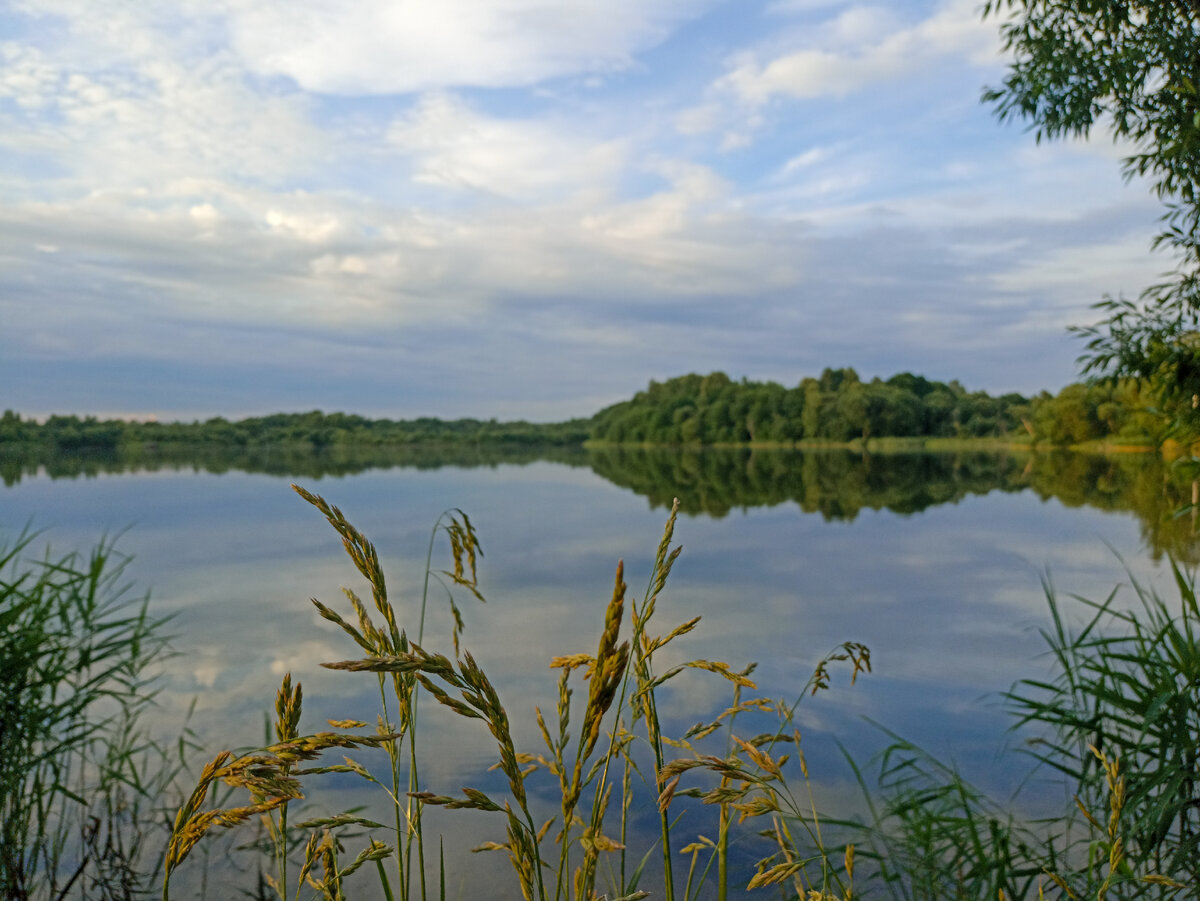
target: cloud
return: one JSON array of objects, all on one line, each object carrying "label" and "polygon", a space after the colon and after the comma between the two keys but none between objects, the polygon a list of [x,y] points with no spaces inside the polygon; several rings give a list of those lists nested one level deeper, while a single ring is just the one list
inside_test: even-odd
[{"label": "cloud", "polygon": [[[504,318],[506,298],[554,298],[562,301],[538,327],[549,342],[600,336],[594,324],[577,327],[568,310],[594,304],[608,307],[614,297],[640,297],[637,306],[779,282],[794,257],[776,227],[748,221],[729,207],[729,186],[707,168],[664,159],[654,165],[667,186],[640,199],[601,204],[560,202],[552,189],[533,207],[505,205],[471,211],[402,213],[352,197],[240,188],[204,180],[175,182],[148,206],[140,191],[111,190],[84,198],[11,206],[0,213],[0,237],[11,255],[0,255],[0,286],[16,306],[6,318],[9,340],[41,353],[93,358],[131,353],[168,358],[181,352],[213,355],[203,328],[268,328],[360,338],[391,329]],[[55,254],[38,253],[38,246],[58,248]]]},{"label": "cloud", "polygon": [[978,65],[995,61],[998,44],[994,24],[980,22],[975,2],[952,1],[928,18],[906,28],[895,28],[887,10],[857,6],[850,7],[819,29],[807,40],[812,46],[776,55],[764,63],[755,52],[739,57],[717,86],[731,91],[750,105],[760,105],[775,95],[804,100],[823,96],[844,97],[881,82],[911,77],[927,69],[943,57],[957,57]]},{"label": "cloud", "polygon": [[765,11],[767,15],[789,16],[806,13],[834,6],[844,5],[849,0],[776,0],[767,6]]},{"label": "cloud", "polygon": [[[20,377],[19,405],[52,409],[69,396],[77,409],[139,409],[134,394],[157,397],[145,410],[263,411],[273,405],[392,409],[398,371],[413,387],[407,410],[436,414],[571,415],[619,398],[654,377],[710,368],[783,379],[845,363],[868,372],[943,366],[936,375],[992,386],[1022,365],[1022,389],[1052,383],[1071,362],[1049,363],[1060,322],[1084,305],[1058,273],[1096,267],[1086,286],[1117,290],[1143,273],[1128,237],[1154,230],[1155,201],[1131,205],[1110,151],[1059,143],[1051,151],[993,123],[964,79],[995,46],[970,2],[949,1],[918,21],[914,3],[883,9],[849,2],[719,3],[714,0],[512,0],[467,4],[197,0],[98,7],[92,0],[30,0],[0,15],[0,207],[0,384]],[[1110,209],[1125,229],[1084,228]],[[1094,244],[1115,263],[1087,256]]]},{"label": "cloud", "polygon": [[659,43],[680,23],[715,5],[715,0],[573,0],[490,0],[486,4],[467,0],[361,0],[349,7],[338,0],[228,0],[225,7],[234,46],[252,72],[290,77],[304,89],[321,93],[362,95],[420,91],[457,86],[507,87],[532,85],[554,78],[625,69],[633,65],[634,55]]},{"label": "cloud", "polygon": [[418,182],[521,201],[561,202],[583,193],[594,199],[608,194],[625,161],[628,149],[624,140],[590,140],[565,123],[488,116],[478,113],[457,97],[442,92],[424,95],[410,113],[393,122],[387,132],[388,144],[413,159],[413,178]]},{"label": "cloud", "polygon": [[49,65],[38,50],[9,41],[0,46],[0,59],[4,63],[0,68],[0,98],[10,98],[18,107],[26,110],[43,108],[51,101],[61,80],[59,74],[53,66]]},{"label": "cloud", "polygon": [[1136,296],[1142,289],[1159,280],[1171,262],[1167,255],[1148,253],[1146,236],[1141,230],[1106,241],[1092,241],[1082,245],[1053,248],[1030,254],[990,278],[993,284],[1009,293],[1040,298],[1041,310],[1037,318],[1024,322],[1025,328],[1064,328],[1098,317],[1093,314],[1080,315],[1081,309],[1100,300],[1106,295]]},{"label": "cloud", "polygon": [[39,189],[63,192],[138,186],[159,188],[177,179],[225,178],[245,182],[277,182],[312,170],[329,146],[329,138],[314,126],[303,97],[257,92],[247,85],[232,62],[217,55],[198,71],[175,60],[147,57],[133,66],[100,67],[73,59],[72,54],[8,45],[1,51],[13,68],[0,77],[0,95],[14,98],[16,107],[0,108],[0,146],[56,165],[60,178],[39,183]]}]

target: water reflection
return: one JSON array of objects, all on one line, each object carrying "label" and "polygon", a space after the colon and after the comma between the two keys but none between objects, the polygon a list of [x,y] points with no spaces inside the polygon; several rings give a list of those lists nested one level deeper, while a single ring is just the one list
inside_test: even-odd
[{"label": "water reflection", "polygon": [[653,505],[669,507],[672,497],[680,497],[682,510],[721,518],[733,510],[795,502],[804,512],[820,514],[826,521],[853,521],[864,508],[910,514],[937,505],[956,502],[967,496],[995,491],[1019,491],[1029,486],[1025,471],[1030,459],[997,454],[864,454],[847,451],[766,451],[746,449],[678,453],[647,449],[618,447],[592,453],[590,463],[597,473],[650,499]]},{"label": "water reflection", "polygon": [[[171,615],[177,651],[159,698],[167,728],[176,728],[194,701],[193,725],[209,752],[259,742],[278,680],[286,671],[305,684],[306,728],[318,729],[327,717],[373,720],[378,687],[317,665],[356,654],[345,635],[315,614],[306,598],[339,604],[341,584],[364,592],[329,526],[287,488],[284,478],[298,480],[334,501],[379,547],[398,614],[410,627],[419,601],[430,527],[445,507],[469,511],[487,550],[480,571],[487,607],[462,601],[468,629],[463,639],[492,678],[510,712],[519,750],[542,750],[532,707],[553,711],[557,697],[553,655],[593,651],[619,557],[631,587],[644,585],[671,496],[679,496],[685,513],[675,536],[685,549],[658,607],[665,629],[702,614],[702,624],[680,644],[680,653],[741,666],[758,660],[755,677],[767,697],[793,698],[821,654],[848,639],[872,648],[877,671],[851,690],[844,681],[801,710],[809,763],[821,780],[819,803],[837,811],[854,792],[834,738],[864,759],[882,743],[868,716],[961,764],[970,777],[1004,796],[1025,772],[1017,754],[1000,758],[1010,720],[993,698],[1019,678],[1038,674],[1046,612],[1038,576],[1048,568],[1064,592],[1103,598],[1124,575],[1108,544],[1145,572],[1142,550],[1194,560],[1191,522],[1169,514],[1191,498],[1191,484],[1152,457],[787,453],[740,450],[687,454],[618,449],[538,461],[533,454],[461,447],[454,452],[204,455],[7,461],[0,510],[0,536],[32,519],[55,542],[86,546],[102,531],[134,525],[121,546],[136,557],[129,575],[150,592],[157,612]],[[430,703],[422,714],[429,787],[448,794],[467,784],[486,788],[495,745],[477,724],[456,722]],[[727,686],[700,673],[669,685],[662,707],[668,734],[678,735],[728,704]],[[449,653],[449,612],[437,603],[427,622],[428,647]],[[462,872],[464,897],[490,897],[482,857]],[[313,800],[334,810],[360,801],[333,794]],[[498,837],[492,821],[473,830],[471,840]]]},{"label": "water reflection", "polygon": [[221,474],[235,471],[304,479],[347,476],[375,470],[499,467],[548,462],[590,469],[608,481],[646,498],[653,509],[666,509],[677,496],[683,513],[721,518],[733,511],[791,503],[828,521],[853,521],[864,509],[909,515],[971,496],[1028,491],[1068,506],[1136,514],[1146,547],[1156,560],[1166,555],[1191,566],[1200,562],[1195,513],[1180,517],[1175,513],[1193,501],[1197,486],[1190,475],[1151,454],[1005,453],[860,453],[842,450],[804,451],[741,449],[672,450],[635,447],[529,449],[457,444],[449,447],[379,448],[338,448],[316,452],[295,448],[153,448],[132,454],[26,456],[0,453],[0,478],[8,488],[28,478],[70,479],[111,474],[178,472]]},{"label": "water reflection", "polygon": [[1177,517],[1176,512],[1192,501],[1195,486],[1190,475],[1151,454],[1007,453],[909,453],[863,454],[846,451],[794,452],[742,449],[691,453],[620,447],[592,453],[588,462],[599,475],[648,498],[655,507],[669,507],[672,497],[680,497],[682,510],[721,518],[733,510],[795,502],[804,512],[820,514],[826,521],[852,521],[865,509],[909,515],[938,505],[957,503],[968,496],[1031,490],[1044,500],[1055,499],[1069,507],[1087,506],[1110,512],[1132,512],[1139,518],[1146,547],[1158,559],[1165,554],[1192,566],[1199,561],[1195,516]]},{"label": "water reflection", "polygon": [[495,467],[501,465],[525,465],[539,461],[551,461],[574,466],[587,466],[587,455],[582,449],[550,448],[536,450],[488,445],[457,444],[444,446],[422,445],[410,448],[338,447],[313,451],[298,446],[241,448],[225,446],[151,446],[127,452],[114,450],[83,453],[16,451],[0,447],[0,480],[9,488],[25,479],[43,476],[53,479],[70,479],[108,474],[130,474],[150,472],[203,472],[217,475],[233,471],[299,478],[353,475],[375,469],[407,468],[436,469],[447,466],[464,467]]}]

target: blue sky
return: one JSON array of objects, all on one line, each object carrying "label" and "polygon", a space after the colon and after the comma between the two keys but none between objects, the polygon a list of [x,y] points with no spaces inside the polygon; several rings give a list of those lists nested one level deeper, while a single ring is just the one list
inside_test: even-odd
[{"label": "blue sky", "polygon": [[1037,144],[1019,123],[1000,124],[978,98],[1004,75],[996,21],[980,22],[979,0],[900,0],[876,5],[838,0],[345,0],[10,0],[0,8],[0,405],[30,415],[64,412],[185,418],[323,409],[399,418],[423,415],[556,419],[589,414],[659,378],[714,370],[792,385],[827,366],[853,366],[865,377],[910,371],[992,392],[1054,390],[1075,379],[1080,343],[1064,330],[1096,318],[1089,307],[1106,293],[1135,295],[1172,263],[1148,250],[1160,209],[1143,184],[1121,180],[1122,149],[1100,132],[1092,140]]}]

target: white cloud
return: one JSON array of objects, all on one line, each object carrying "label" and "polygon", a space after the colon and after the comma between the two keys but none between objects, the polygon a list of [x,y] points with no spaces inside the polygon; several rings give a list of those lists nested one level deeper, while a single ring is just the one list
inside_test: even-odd
[{"label": "white cloud", "polygon": [[20,45],[14,42],[6,42],[0,46],[0,96],[12,99],[20,108],[33,109],[44,107],[53,97],[60,81],[59,73],[48,63],[37,49]]},{"label": "white cloud", "polygon": [[675,235],[685,231],[696,218],[696,213],[712,209],[712,204],[728,196],[728,186],[708,167],[675,160],[661,160],[652,167],[670,183],[670,188],[644,198],[619,204],[602,213],[587,216],[583,221],[588,229],[598,229],[613,237],[643,241]]},{"label": "white cloud", "polygon": [[904,24],[897,15],[895,7],[860,5],[856,4],[848,7],[817,32],[820,45],[827,49],[840,48],[849,50],[881,43],[904,31]]},{"label": "white cloud", "polygon": [[1118,239],[1079,246],[1046,249],[1039,253],[1030,253],[1024,262],[992,276],[991,283],[1008,292],[1054,300],[1056,309],[1047,313],[1056,325],[1062,327],[1078,321],[1081,310],[1096,302],[1105,294],[1135,296],[1146,286],[1158,280],[1171,263],[1167,255],[1149,253],[1147,235],[1138,232]]},{"label": "white cloud", "polygon": [[790,16],[846,4],[849,0],[777,0],[769,4],[765,11],[769,15]]},{"label": "white cloud", "polygon": [[812,166],[827,159],[829,155],[828,149],[821,147],[813,147],[806,151],[790,158],[783,166],[782,173],[786,175],[800,169],[804,169]]},{"label": "white cloud", "polygon": [[250,82],[236,58],[212,38],[207,20],[183,4],[167,12],[154,4],[126,5],[98,10],[94,4],[49,0],[29,13],[39,20],[61,16],[50,40],[0,45],[0,98],[11,97],[15,107],[0,106],[0,144],[56,169],[62,177],[41,187],[61,194],[97,185],[113,188],[141,186],[159,190],[167,181],[188,178],[276,181],[311,170],[327,153],[331,140],[312,122],[308,100],[295,92],[264,90]]},{"label": "white cloud", "polygon": [[219,211],[210,203],[196,204],[188,210],[189,214],[195,220],[206,223],[211,223],[219,220],[220,216]]},{"label": "white cloud", "polygon": [[307,243],[325,243],[338,235],[342,230],[342,226],[337,217],[327,213],[287,212],[272,208],[267,211],[264,220],[269,228],[280,233],[295,237]]},{"label": "white cloud", "polygon": [[713,103],[708,103],[701,105],[687,108],[677,113],[674,119],[675,126],[678,132],[685,135],[695,135],[707,133],[717,128],[722,118],[723,110],[719,104]]},{"label": "white cloud", "polygon": [[606,194],[625,160],[626,149],[624,141],[594,141],[580,135],[564,123],[558,125],[530,119],[504,119],[482,115],[451,94],[437,93],[424,96],[413,111],[389,127],[387,137],[391,145],[414,159],[414,180],[443,187],[469,190],[512,200],[563,200],[584,191],[594,198]]},{"label": "white cloud", "polygon": [[731,69],[718,83],[718,87],[730,90],[750,105],[760,105],[776,94],[804,100],[823,96],[844,97],[876,83],[909,77],[926,69],[943,57],[959,57],[978,65],[995,61],[998,47],[995,24],[981,22],[974,1],[952,0],[929,18],[906,28],[896,28],[891,16],[874,8],[853,6],[807,37],[808,46],[761,61],[758,53],[746,53],[735,59]]},{"label": "white cloud", "polygon": [[349,4],[341,0],[228,0],[226,7],[234,45],[253,71],[292,78],[305,89],[324,93],[365,94],[420,91],[451,86],[528,86],[552,78],[629,68],[635,54],[659,43],[676,25],[714,5],[716,0],[571,0],[391,0],[362,0]]}]

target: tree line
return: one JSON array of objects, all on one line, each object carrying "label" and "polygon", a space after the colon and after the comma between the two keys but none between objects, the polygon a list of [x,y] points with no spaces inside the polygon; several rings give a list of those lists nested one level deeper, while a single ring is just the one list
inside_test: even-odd
[{"label": "tree line", "polygon": [[589,420],[577,420],[549,424],[469,419],[445,420],[429,417],[407,420],[372,419],[354,414],[321,412],[283,413],[231,421],[222,417],[190,422],[103,420],[92,416],[54,415],[39,423],[7,409],[0,418],[0,445],[35,446],[63,451],[144,450],[158,446],[235,447],[295,446],[316,450],[351,447],[400,447],[442,445],[572,446],[581,444],[589,436]]},{"label": "tree line", "polygon": [[319,451],[337,448],[445,446],[574,447],[585,443],[696,446],[743,444],[839,444],[885,438],[999,439],[1065,446],[1096,442],[1157,445],[1170,418],[1154,409],[1155,393],[1135,379],[1075,383],[1053,395],[1044,391],[1031,398],[1014,392],[996,396],[908,373],[863,381],[853,368],[825,369],[818,378],[807,377],[791,388],[773,382],[735,381],[722,372],[683,375],[663,382],[651,381],[646,389],[589,417],[554,423],[423,417],[409,420],[373,419],[348,413],[281,413],[232,421],[219,417],[189,422],[126,421],[56,414],[40,422],[7,409],[0,418],[0,446],[65,452],[147,452],[162,447],[300,447]]},{"label": "tree line", "polygon": [[660,383],[654,381],[631,399],[606,408],[592,417],[592,440],[618,443],[713,444],[824,442],[840,443],[884,437],[1003,437],[1021,426],[1022,417],[1029,414],[1029,399],[1015,393],[993,398],[985,392],[969,392],[956,382],[947,384],[904,373],[882,380],[862,381],[853,368],[825,369],[819,378],[806,378],[791,389],[773,382],[734,381],[720,371],[704,376],[691,374]]},{"label": "tree line", "polygon": [[1045,391],[1031,398],[1013,392],[994,397],[983,391],[969,391],[956,381],[945,383],[906,373],[863,382],[853,368],[827,369],[817,378],[806,378],[790,389],[773,382],[734,381],[720,371],[706,376],[692,375],[654,383],[631,399],[606,408],[592,418],[591,438],[599,442],[693,445],[767,443],[843,443],[883,438],[993,438],[1060,446],[1100,442],[1155,445],[1163,436],[1167,418],[1153,407],[1155,394],[1133,379],[1070,384],[1055,395]]}]

